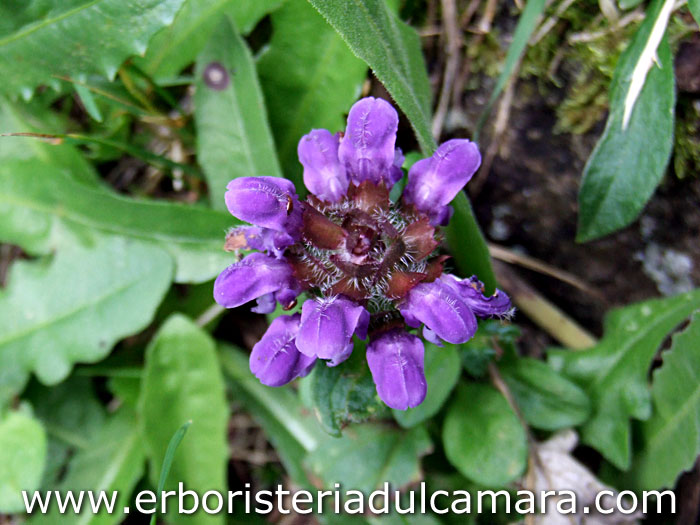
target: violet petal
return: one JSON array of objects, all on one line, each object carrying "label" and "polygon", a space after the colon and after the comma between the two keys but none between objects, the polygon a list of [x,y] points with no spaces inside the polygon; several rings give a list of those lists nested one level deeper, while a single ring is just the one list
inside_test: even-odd
[{"label": "violet petal", "polygon": [[276,259],[265,254],[256,252],[248,255],[242,260],[230,266],[220,273],[214,284],[214,299],[221,305],[227,308],[233,308],[268,294],[287,289],[295,290],[300,288],[293,275],[292,269],[284,260]]},{"label": "violet petal", "polygon": [[301,352],[307,355],[332,360],[335,364],[339,363],[341,356],[347,358],[349,354],[345,355],[348,346],[352,341],[352,336],[359,331],[366,330],[367,321],[364,320],[368,315],[365,308],[342,296],[338,296],[319,300],[309,299],[303,304],[302,309],[301,325],[297,341],[297,346]]},{"label": "violet petal", "polygon": [[492,296],[488,296],[484,295],[484,285],[476,276],[466,279],[460,279],[450,274],[443,274],[439,279],[458,292],[463,300],[478,317],[497,317],[508,316],[511,312],[513,308],[510,300],[507,294],[502,291],[497,289]]},{"label": "violet petal", "polygon": [[481,157],[476,144],[465,139],[452,139],[442,144],[431,157],[416,162],[409,171],[407,184],[403,194],[404,202],[414,204],[417,209],[429,215],[434,225],[442,224],[449,219],[449,213],[445,209],[471,178],[481,164]]},{"label": "violet petal", "polygon": [[473,336],[477,328],[477,323],[474,314],[458,293],[440,280],[427,283],[422,283],[414,287],[408,294],[404,302],[399,305],[399,309],[409,325],[413,326],[417,320],[423,323],[443,340],[455,344],[464,343]]},{"label": "violet petal", "polygon": [[300,354],[295,345],[295,339],[299,328],[300,314],[290,316],[280,316],[273,321],[259,342],[253,347],[249,362],[251,372],[264,384],[268,386],[280,386],[290,382],[294,379],[308,374],[317,359]]},{"label": "violet petal", "polygon": [[230,213],[239,219],[255,225],[287,233],[295,239],[299,238],[301,226],[301,207],[292,182],[286,179],[275,177],[262,176],[260,177],[243,177],[235,179],[229,182],[225,196],[226,203]]},{"label": "violet petal", "polygon": [[298,157],[304,168],[303,175],[304,183],[311,193],[320,199],[331,202],[338,202],[346,193],[349,186],[349,179],[344,166],[340,162],[338,157],[339,137],[324,129],[314,129],[300,140],[298,147]]},{"label": "violet petal", "polygon": [[427,385],[424,373],[424,346],[419,338],[400,329],[394,329],[382,334],[370,342],[367,349],[367,361],[379,396],[385,404],[394,409],[403,410],[417,406],[424,400],[427,392]]},{"label": "violet petal", "polygon": [[368,179],[376,184],[383,180],[388,183],[391,176],[390,172],[396,156],[395,151],[396,134],[398,127],[398,113],[386,100],[370,97],[362,99],[355,103],[349,112],[346,131],[339,147],[339,159],[345,166],[352,180],[356,185]]}]

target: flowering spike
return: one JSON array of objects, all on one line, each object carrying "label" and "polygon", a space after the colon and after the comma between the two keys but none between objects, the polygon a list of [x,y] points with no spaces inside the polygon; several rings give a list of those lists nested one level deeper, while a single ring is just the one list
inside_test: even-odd
[{"label": "flowering spike", "polygon": [[299,352],[295,344],[295,339],[299,329],[300,315],[278,317],[271,323],[268,329],[261,339],[253,348],[250,357],[250,368],[254,375],[264,384],[268,386],[281,386],[299,377],[303,377],[309,373],[315,364],[316,358],[307,356]]},{"label": "flowering spike", "polygon": [[302,289],[312,298],[303,303],[300,314],[276,318],[251,355],[250,369],[265,384],[277,386],[308,373],[318,357],[332,367],[344,362],[353,350],[353,338],[370,339],[366,356],[379,395],[390,408],[405,409],[421,404],[426,394],[422,341],[410,331],[421,328],[424,339],[441,346],[443,341],[461,343],[472,337],[477,327],[476,316],[506,317],[512,312],[509,298],[501,291],[488,298],[476,277],[463,280],[444,273],[445,255],[435,254],[441,236],[438,226],[448,223],[452,210],[449,204],[477,169],[481,159],[474,143],[456,138],[440,146],[432,157],[416,163],[409,172],[408,183],[399,202],[391,201],[390,190],[402,177],[403,153],[395,147],[398,115],[384,99],[364,98],[350,109],[346,134],[313,129],[298,144],[299,159],[304,168],[304,181],[311,194],[301,203],[290,181],[271,177],[248,177],[230,181],[226,195],[227,208],[237,217],[254,224],[230,230],[224,247],[228,250],[256,249],[263,253],[252,254],[221,272],[213,287],[216,301],[229,308],[257,299],[253,312],[271,313],[279,303],[285,311],[293,308]]},{"label": "flowering spike", "polygon": [[441,145],[430,158],[421,160],[415,163],[409,171],[408,182],[402,196],[403,201],[414,205],[416,209],[430,216],[432,225],[445,225],[449,220],[451,213],[448,205],[471,178],[481,164],[481,156],[475,144],[465,139],[452,139]]},{"label": "flowering spike", "polygon": [[395,109],[385,100],[371,97],[367,97],[354,104],[348,116],[347,128],[338,151],[340,161],[344,164],[353,182],[359,184],[367,179],[377,185],[383,180],[387,185],[395,177],[395,173],[391,171],[396,157],[395,148],[396,135],[398,127],[398,115]]},{"label": "flowering spike", "polygon": [[299,159],[304,168],[303,177],[304,183],[310,192],[322,200],[334,203],[339,201],[347,193],[349,181],[345,168],[338,159],[339,136],[323,129],[314,129],[300,140],[298,147],[298,153]]},{"label": "flowering spike", "polygon": [[427,385],[424,374],[424,346],[418,337],[398,329],[394,329],[382,334],[370,342],[367,349],[367,361],[380,398],[385,404],[394,409],[403,410],[417,406],[424,400],[427,392]]}]

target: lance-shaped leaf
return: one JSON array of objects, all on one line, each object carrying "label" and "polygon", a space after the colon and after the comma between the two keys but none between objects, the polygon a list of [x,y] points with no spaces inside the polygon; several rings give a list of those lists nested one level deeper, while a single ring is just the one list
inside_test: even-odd
[{"label": "lance-shaped leaf", "polygon": [[139,479],[143,476],[145,459],[141,437],[136,421],[136,416],[130,407],[122,407],[110,418],[90,442],[72,458],[67,472],[60,485],[49,489],[59,490],[63,495],[67,491],[72,491],[77,495],[81,491],[94,491],[97,497],[100,491],[105,491],[108,499],[116,492],[114,512],[109,513],[103,508],[97,513],[92,513],[87,507],[79,514],[72,513],[60,514],[55,503],[47,514],[35,513],[29,521],[30,525],[47,525],[60,522],[69,525],[114,525],[122,521],[124,508],[129,505],[129,497]]},{"label": "lance-shaped leaf", "polygon": [[269,115],[285,175],[294,181],[298,189],[302,188],[301,180],[302,168],[297,157],[297,146],[302,136],[314,129],[323,128],[334,132],[345,129],[344,116],[356,98],[367,73],[367,67],[363,61],[354,56],[342,39],[314,8],[304,0],[293,0],[271,15],[273,35],[257,65],[269,111]]},{"label": "lance-shaped leaf", "polygon": [[700,452],[700,313],[696,312],[692,317],[690,325],[682,332],[675,335],[670,349],[663,354],[663,366],[654,373],[652,388],[653,410],[652,417],[643,424],[641,432],[642,438],[641,450],[635,455],[629,475],[629,482],[640,489],[672,488],[681,472],[691,469]]},{"label": "lance-shaped leaf", "polygon": [[583,351],[554,350],[549,353],[550,364],[580,385],[589,394],[592,404],[592,415],[581,427],[582,442],[595,448],[607,459],[617,467],[624,470],[630,467],[630,418],[647,419],[651,411],[650,393],[647,379],[649,368],[659,346],[666,336],[682,321],[700,306],[700,289],[689,293],[662,299],[655,299],[614,310],[605,318],[605,335],[595,347]]},{"label": "lance-shaped leaf", "polygon": [[432,153],[436,145],[430,131],[430,116],[431,90],[425,67],[418,35],[392,12],[384,0],[308,0],[337,31],[355,54],[370,66],[378,79],[382,82],[409,119],[415,131],[422,150],[426,153]]},{"label": "lance-shaped leaf", "polygon": [[13,95],[21,93],[24,98],[30,98],[36,86],[43,84],[56,84],[56,76],[83,76],[91,74],[98,74],[113,78],[122,62],[131,55],[143,54],[151,37],[158,31],[171,23],[184,0],[75,0],[57,3],[44,0],[32,0],[21,11],[37,15],[24,18],[11,12],[18,9],[13,4],[0,6],[0,17],[7,18],[17,23],[0,33],[0,68],[3,72],[3,81],[0,86],[0,92]]},{"label": "lance-shaped leaf", "polygon": [[[188,489],[202,494],[210,489],[225,493],[225,478],[228,453],[226,438],[228,414],[223,381],[214,343],[210,336],[186,317],[178,314],[168,319],[157,334],[147,350],[139,404],[143,438],[150,466],[149,472],[152,483],[157,484],[168,445],[175,432],[188,420],[192,423],[174,455],[166,489],[171,489],[182,481]],[[223,515],[208,516],[200,511],[187,523],[223,523]]]},{"label": "lance-shaped leaf", "polygon": [[673,62],[667,38],[662,38],[657,49],[655,37],[663,34],[668,16],[668,0],[655,0],[650,6],[642,24],[617,64],[610,89],[610,111],[605,130],[585,167],[579,198],[580,211],[577,240],[586,241],[597,238],[626,226],[637,217],[664,175],[673,143],[674,111],[675,100]]},{"label": "lance-shaped leaf", "polygon": [[97,188],[91,188],[74,180],[71,176],[56,168],[37,161],[0,163],[0,241],[19,245],[30,254],[44,254],[80,242],[90,244],[95,237],[107,234],[138,240],[161,247],[171,254],[176,263],[175,280],[179,282],[201,282],[211,279],[231,262],[231,256],[221,250],[226,229],[238,222],[228,214],[195,206],[159,201],[136,200]]},{"label": "lance-shaped leaf", "polygon": [[168,254],[159,248],[119,238],[97,237],[90,248],[78,245],[62,247],[48,265],[43,261],[19,261],[12,266],[7,287],[0,296],[0,400],[24,384],[30,372],[34,372],[41,381],[53,385],[66,377],[75,363],[97,361],[105,357],[117,340],[140,331],[150,322],[171,281],[172,262]]},{"label": "lance-shaped leaf", "polygon": [[198,159],[206,175],[212,207],[226,209],[224,196],[228,182],[237,177],[270,176],[282,176],[267,119],[264,101],[250,51],[230,20],[224,19],[213,33],[206,48],[198,57],[196,70],[197,82],[195,101],[195,118],[198,135]]}]

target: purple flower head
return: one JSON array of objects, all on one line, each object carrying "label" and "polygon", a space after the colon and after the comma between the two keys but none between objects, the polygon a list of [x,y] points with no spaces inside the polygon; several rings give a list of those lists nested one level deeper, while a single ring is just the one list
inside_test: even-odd
[{"label": "purple flower head", "polygon": [[268,386],[281,386],[297,378],[306,376],[311,370],[316,361],[316,357],[309,357],[299,352],[294,342],[299,329],[300,319],[299,313],[291,316],[282,316],[275,319],[270,325],[267,331],[262,338],[253,348],[250,358],[250,368],[254,375],[264,384]]},{"label": "purple flower head", "polygon": [[262,177],[242,177],[231,181],[227,186],[225,197],[226,203],[230,213],[239,219],[261,227],[284,232],[297,239],[301,224],[301,211],[298,199],[292,181],[275,177],[260,176]]},{"label": "purple flower head", "polygon": [[427,385],[424,373],[424,345],[419,338],[400,329],[393,329],[380,335],[372,340],[367,347],[367,361],[380,398],[388,406],[395,409],[403,410],[417,406],[424,400],[427,392]]},{"label": "purple flower head", "polygon": [[449,205],[480,165],[480,156],[475,144],[463,139],[450,140],[438,148],[434,155],[413,165],[402,198],[396,203],[389,198],[390,188],[402,178],[403,153],[395,146],[399,115],[387,101],[370,97],[358,101],[350,110],[345,134],[316,129],[303,137],[298,146],[299,159],[304,169],[304,182],[311,194],[302,203],[288,180],[270,177],[247,177],[230,181],[225,202],[233,215],[253,225],[235,228],[226,236],[226,250],[259,250],[221,272],[214,285],[215,300],[229,309],[257,299],[253,312],[271,313],[279,302],[286,310],[293,307],[300,292],[309,292],[299,314],[276,318],[251,355],[250,369],[264,384],[277,386],[307,374],[319,358],[336,367],[348,358],[353,350],[353,337],[370,341],[365,355],[380,398],[389,406],[400,410],[419,405],[426,395],[423,342],[413,332],[416,328],[425,339],[441,346],[442,341],[458,344],[471,339],[477,328],[477,317],[507,317],[512,310],[508,296],[500,291],[488,297],[477,278],[463,279],[442,272],[447,257],[436,252],[441,241],[440,226],[448,223],[452,210]]},{"label": "purple flower head", "polygon": [[411,203],[420,211],[430,216],[432,225],[446,225],[450,217],[449,204],[471,178],[481,164],[481,157],[477,147],[474,143],[464,139],[452,139],[441,145],[431,157],[417,162],[411,167],[408,176],[408,181],[402,197],[404,202]]},{"label": "purple flower head", "polygon": [[333,367],[349,357],[353,347],[352,338],[355,333],[362,339],[366,338],[369,321],[369,314],[364,307],[342,296],[332,297],[324,299],[309,299],[302,305],[301,325],[297,341],[297,348],[306,355],[328,360]]}]

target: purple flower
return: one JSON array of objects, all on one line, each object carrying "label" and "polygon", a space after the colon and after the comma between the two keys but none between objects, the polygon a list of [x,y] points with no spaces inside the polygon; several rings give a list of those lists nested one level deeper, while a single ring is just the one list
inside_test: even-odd
[{"label": "purple flower", "polygon": [[377,185],[382,181],[388,184],[396,173],[392,168],[396,157],[395,146],[398,123],[398,115],[396,111],[389,103],[382,99],[370,97],[361,100],[354,105],[349,112],[346,131],[338,151],[340,161],[344,164],[353,182],[357,185],[367,179]]},{"label": "purple flower", "polygon": [[439,279],[433,282],[418,284],[408,293],[404,302],[399,305],[399,309],[408,325],[417,328],[422,323],[440,338],[450,343],[457,344],[466,342],[473,336],[477,328],[477,323],[475,315],[459,294]]},{"label": "purple flower", "polygon": [[389,407],[401,410],[417,406],[424,400],[427,392],[427,385],[424,374],[424,346],[419,338],[399,329],[393,329],[380,335],[371,341],[367,348],[367,361],[380,398]]},{"label": "purple flower", "polygon": [[227,186],[225,197],[226,203],[230,213],[239,219],[264,228],[285,232],[295,239],[298,239],[301,223],[301,211],[298,198],[295,192],[293,183],[285,179],[274,177],[260,176],[262,177],[243,177],[232,180]]},{"label": "purple flower", "polygon": [[[293,275],[292,269],[284,260],[276,259],[262,253],[252,253],[240,261],[226,268],[217,278],[214,284],[214,299],[221,305],[227,308],[233,308],[262,297],[273,294],[287,298],[296,291],[295,298],[301,290]],[[263,300],[264,304],[269,304],[269,297]]]},{"label": "purple flower", "polygon": [[441,346],[442,341],[458,344],[471,339],[477,328],[477,317],[508,317],[512,310],[508,296],[500,291],[489,297],[476,277],[461,279],[443,272],[446,255],[439,255],[440,226],[448,223],[453,209],[449,205],[478,168],[481,159],[476,145],[464,139],[453,139],[440,146],[432,157],[413,164],[401,200],[390,200],[390,188],[402,178],[403,153],[395,146],[399,115],[387,101],[371,97],[360,100],[350,110],[345,134],[313,129],[298,142],[298,157],[304,169],[303,180],[311,195],[301,203],[290,181],[272,177],[246,177],[230,181],[225,202],[233,215],[252,224],[230,230],[224,247],[231,251],[248,249],[259,250],[223,271],[214,284],[215,300],[229,309],[257,299],[253,312],[271,313],[278,303],[290,310],[301,291],[309,292],[299,314],[276,318],[251,354],[250,369],[264,384],[278,386],[307,374],[318,358],[335,367],[347,359],[353,350],[353,337],[370,341],[365,355],[380,398],[391,408],[405,409],[419,405],[426,396],[423,342],[411,331],[422,329],[423,338]]},{"label": "purple flower", "polygon": [[474,143],[464,139],[452,139],[441,145],[431,157],[417,162],[409,169],[408,182],[401,198],[407,203],[411,203],[420,211],[428,215],[433,225],[446,225],[449,220],[451,213],[448,205],[471,178],[481,164],[481,157],[477,147]]},{"label": "purple flower", "polygon": [[262,338],[253,348],[250,358],[250,368],[252,373],[264,384],[268,386],[281,386],[297,378],[306,376],[314,366],[316,358],[307,356],[299,352],[295,345],[295,341],[299,328],[300,314],[289,316],[282,316],[275,319],[270,325],[267,331]]},{"label": "purple flower", "polygon": [[513,308],[509,297],[503,292],[497,289],[494,294],[488,297],[484,295],[484,286],[475,275],[467,279],[460,279],[450,274],[443,274],[440,278],[440,280],[459,293],[462,299],[477,316],[482,317],[505,317],[509,316]]},{"label": "purple flower", "polygon": [[227,248],[229,251],[237,249],[249,249],[261,251],[266,251],[278,258],[282,257],[286,248],[295,243],[295,241],[290,235],[285,232],[254,226],[243,226],[232,229],[227,236]]},{"label": "purple flower", "polygon": [[346,194],[349,184],[349,179],[344,166],[339,160],[338,156],[339,140],[338,135],[335,135],[324,129],[315,129],[303,137],[298,146],[298,153],[299,159],[304,168],[303,177],[305,186],[318,198],[329,202],[338,202]]},{"label": "purple flower", "polygon": [[297,340],[298,350],[307,355],[329,360],[332,367],[348,358],[353,347],[352,338],[355,333],[362,339],[366,338],[369,320],[369,314],[365,308],[342,296],[338,296],[320,300],[312,299],[305,301],[302,307],[301,324]]}]

